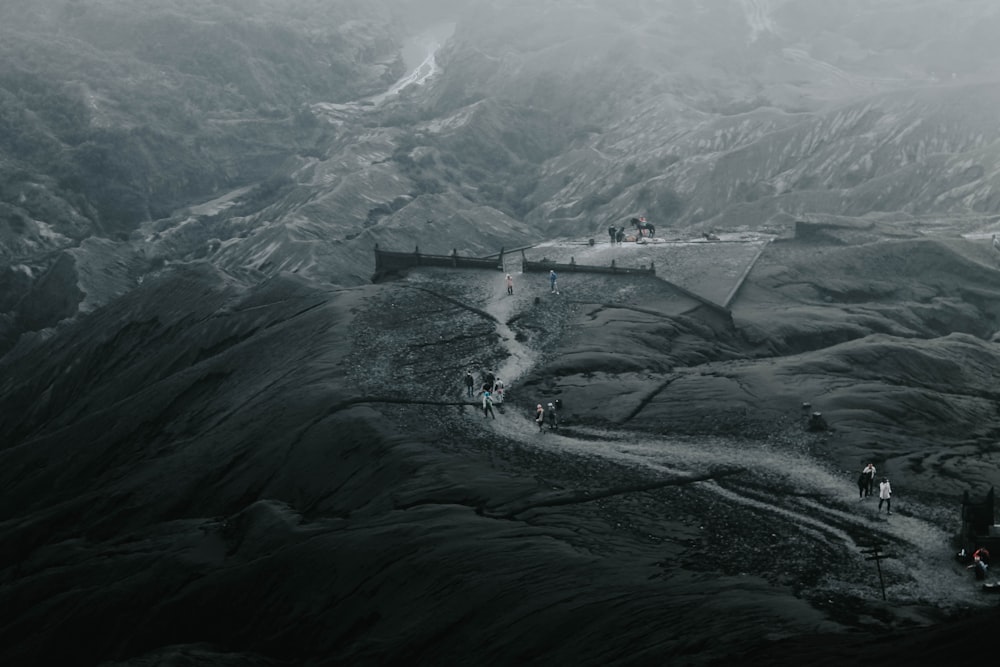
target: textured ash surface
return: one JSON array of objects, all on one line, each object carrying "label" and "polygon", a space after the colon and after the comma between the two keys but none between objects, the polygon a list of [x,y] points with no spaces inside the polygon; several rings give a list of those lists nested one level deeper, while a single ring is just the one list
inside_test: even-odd
[{"label": "textured ash surface", "polygon": [[[131,295],[5,360],[0,406],[2,434],[0,640],[5,662],[153,664],[185,660],[248,664],[509,664],[544,660],[580,664],[707,664],[740,656],[749,663],[828,663],[884,651],[899,658],[916,646],[930,660],[949,645],[919,644],[933,633],[963,632],[941,622],[996,607],[952,556],[961,491],[983,492],[998,481],[994,379],[1000,360],[992,338],[1000,280],[987,243],[929,239],[850,246],[783,241],[770,244],[725,318],[659,279],[561,274],[559,294],[550,294],[545,274],[515,274],[515,295],[507,297],[500,272],[420,269],[392,283],[337,290],[286,274],[250,290],[204,264],[169,270]],[[463,372],[503,369],[509,394],[492,421],[464,394]],[[855,473],[869,459],[892,477],[896,497],[891,518],[856,497]],[[560,430],[538,434],[530,409],[559,397],[564,406]],[[824,434],[804,431],[802,401],[823,412],[833,428]],[[883,544],[887,603],[864,547]]]}]

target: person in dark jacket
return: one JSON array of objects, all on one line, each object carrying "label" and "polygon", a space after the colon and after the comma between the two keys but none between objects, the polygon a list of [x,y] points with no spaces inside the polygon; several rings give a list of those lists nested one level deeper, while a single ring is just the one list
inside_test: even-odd
[{"label": "person in dark jacket", "polygon": [[547,406],[547,417],[549,425],[550,430],[557,429],[558,427],[558,417],[555,406],[550,402]]},{"label": "person in dark jacket", "polygon": [[858,480],[859,494],[859,498],[869,497],[872,492],[876,475],[876,469],[873,463],[868,463],[862,471]]},{"label": "person in dark jacket", "polygon": [[474,397],[474,386],[475,382],[474,377],[470,370],[466,372],[465,378],[465,382],[467,389],[467,397]]},{"label": "person in dark jacket", "polygon": [[486,371],[482,374],[484,379],[483,381],[482,390],[485,391],[493,391],[496,378],[495,374],[491,371]]}]

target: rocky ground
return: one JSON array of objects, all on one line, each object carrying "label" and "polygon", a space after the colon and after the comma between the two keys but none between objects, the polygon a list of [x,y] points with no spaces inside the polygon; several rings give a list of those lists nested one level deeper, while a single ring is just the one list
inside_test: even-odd
[{"label": "rocky ground", "polygon": [[[501,272],[421,269],[390,283],[338,290],[286,274],[251,289],[203,264],[167,270],[125,298],[3,360],[0,428],[7,446],[0,455],[0,656],[10,665],[52,659],[84,664],[161,664],[197,660],[214,664],[434,664],[568,662],[579,664],[711,664],[736,658],[748,664],[830,663],[880,654],[947,662],[953,634],[972,647],[979,632],[953,623],[995,622],[995,602],[953,558],[961,492],[982,493],[997,482],[993,381],[1000,359],[992,339],[1000,279],[987,242],[924,238],[857,244],[786,239],[769,243],[725,316],[659,278],[563,274],[553,295],[545,275],[513,272],[514,296],[507,296]],[[495,419],[486,418],[461,384],[465,370],[498,370],[509,388]],[[855,474],[869,459],[894,481],[893,515],[856,496]],[[564,404],[560,429],[540,433],[530,417],[534,405],[558,398]],[[718,264],[733,267],[756,254],[734,243],[717,245]],[[832,428],[815,434],[804,429],[803,401],[823,413]],[[867,547],[881,545],[885,601]]]},{"label": "rocky ground", "polygon": [[[789,274],[807,264],[817,285],[859,282],[858,295],[874,279],[893,294],[908,277],[888,275],[877,263],[866,274],[843,272],[842,257],[855,254],[836,246],[823,248],[786,239],[767,251],[733,306],[733,320],[727,323],[654,279],[626,279],[562,273],[559,294],[550,294],[545,274],[516,275],[516,295],[504,295],[501,276],[481,275],[456,292],[453,273],[420,271],[398,288],[449,294],[469,308],[463,316],[477,322],[479,348],[449,367],[437,357],[411,379],[415,385],[435,376],[445,384],[434,389],[461,398],[458,379],[464,367],[502,368],[505,346],[529,341],[534,361],[500,374],[508,384],[508,399],[497,421],[480,419],[472,406],[456,427],[454,410],[436,429],[461,433],[438,443],[481,452],[494,466],[543,479],[537,500],[481,505],[486,514],[529,519],[535,525],[549,525],[549,505],[573,508],[573,518],[593,514],[601,528],[569,542],[575,549],[606,551],[610,535],[631,553],[645,551],[659,571],[647,573],[651,580],[669,582],[698,574],[700,588],[729,592],[736,576],[751,611],[745,620],[792,605],[769,625],[774,636],[800,634],[804,617],[811,628],[884,630],[936,621],[959,610],[996,605],[954,561],[953,538],[958,528],[961,488],[984,493],[996,480],[991,408],[967,407],[969,422],[950,426],[950,441],[937,440],[920,415],[894,403],[903,395],[928,393],[927,384],[948,383],[936,364],[925,371],[934,380],[912,380],[884,374],[875,381],[855,366],[840,367],[837,334],[789,311],[790,300],[766,298],[775,267]],[[992,369],[997,353],[982,337],[923,336],[918,321],[944,319],[955,304],[943,303],[924,314],[921,304],[896,305],[883,318],[907,320],[913,329],[901,340],[877,340],[887,325],[874,322],[845,336],[844,346],[879,344],[879,358],[916,346],[918,356],[942,357],[949,369],[973,353]],[[893,517],[877,510],[875,498],[858,499],[855,472],[869,459],[894,480],[897,497]],[[994,271],[980,245],[959,243],[960,253],[947,268],[950,284],[936,277],[928,292],[953,292],[963,280],[962,271]],[[533,249],[532,257],[596,263],[612,249],[559,245]],[[530,420],[532,406],[559,397],[565,405],[560,431],[539,434]],[[994,404],[988,382],[968,384],[933,389],[946,402]],[[749,336],[743,327],[770,327],[768,348],[790,343],[814,349],[809,364],[792,355],[760,353],[759,332]],[[866,412],[891,416],[913,427],[886,442],[870,434],[881,426],[855,414],[867,402]],[[721,279],[707,286],[683,272],[686,258],[675,249],[672,279],[717,294],[729,294]],[[720,266],[747,266],[748,245],[713,246]],[[893,555],[882,564],[888,604],[881,602],[880,580],[866,552],[874,543]],[[823,322],[850,315],[854,307],[816,296]],[[411,429],[428,423],[428,408],[401,407],[395,417]],[[832,430],[812,434],[803,427],[807,415],[821,406],[832,423]],[[913,249],[898,245],[881,248],[884,262]],[[934,243],[921,256],[953,251],[954,242]],[[816,262],[824,252],[836,257],[828,268]],[[948,296],[928,293],[921,300],[948,302]],[[807,602],[816,615],[801,616],[801,602]],[[715,276],[740,276],[741,270],[722,271]],[[507,324],[516,336],[495,333]],[[870,385],[898,385],[888,393]],[[704,260],[690,263],[703,272]],[[995,275],[985,289],[996,289]]]}]

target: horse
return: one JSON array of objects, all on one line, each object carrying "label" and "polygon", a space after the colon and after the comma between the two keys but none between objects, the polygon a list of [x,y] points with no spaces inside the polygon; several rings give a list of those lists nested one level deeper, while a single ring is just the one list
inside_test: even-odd
[{"label": "horse", "polygon": [[653,237],[655,233],[655,226],[649,223],[634,217],[630,219],[630,223],[637,229],[638,236],[642,237],[644,231],[647,232],[649,237]]}]

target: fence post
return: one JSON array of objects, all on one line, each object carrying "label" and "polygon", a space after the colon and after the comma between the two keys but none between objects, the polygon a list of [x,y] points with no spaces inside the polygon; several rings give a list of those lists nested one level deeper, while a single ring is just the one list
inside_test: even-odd
[{"label": "fence post", "polygon": [[866,560],[875,560],[879,577],[882,596],[883,600],[887,600],[886,596],[884,579],[880,564],[881,560],[889,557],[888,555],[881,553],[881,544],[874,544],[862,550],[862,553],[866,555]]},{"label": "fence post", "polygon": [[611,265],[612,273],[616,273],[617,271],[616,267],[616,263],[614,259],[611,260]]}]

